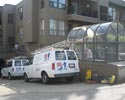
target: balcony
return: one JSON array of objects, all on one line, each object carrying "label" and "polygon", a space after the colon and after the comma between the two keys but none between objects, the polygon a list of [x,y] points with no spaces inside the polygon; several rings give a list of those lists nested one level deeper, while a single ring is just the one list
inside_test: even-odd
[{"label": "balcony", "polygon": [[[81,17],[82,20],[80,21],[86,21],[87,18],[89,20],[87,21],[92,21],[93,23],[93,19],[95,23],[98,18],[98,4],[96,0],[81,0],[83,1],[79,0],[69,0],[68,3],[68,10],[67,14],[69,15],[66,15],[71,17],[68,17],[68,20],[79,20]],[[72,18],[76,18],[77,19],[72,19]]]}]

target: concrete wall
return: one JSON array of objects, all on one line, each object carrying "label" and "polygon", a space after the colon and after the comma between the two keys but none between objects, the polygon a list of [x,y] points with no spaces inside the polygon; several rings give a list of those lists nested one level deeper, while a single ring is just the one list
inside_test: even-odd
[{"label": "concrete wall", "polygon": [[121,82],[119,80],[118,71],[118,67],[105,63],[101,62],[103,63],[99,62],[94,62],[80,61],[81,76],[82,80],[85,80],[86,71],[89,69],[91,69],[93,73],[97,73],[99,76],[103,76],[108,77],[112,75],[115,75],[116,77],[115,83],[116,82],[117,83]]},{"label": "concrete wall", "polygon": [[121,66],[123,67],[118,67],[118,82],[120,82],[125,83],[125,66]]}]

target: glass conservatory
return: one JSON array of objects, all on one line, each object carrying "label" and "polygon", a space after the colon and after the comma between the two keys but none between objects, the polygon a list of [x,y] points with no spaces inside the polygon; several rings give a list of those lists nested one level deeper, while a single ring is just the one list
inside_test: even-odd
[{"label": "glass conservatory", "polygon": [[125,27],[123,23],[117,22],[109,22],[105,23],[88,26],[77,27],[71,30],[68,36],[68,40],[70,43],[70,47],[75,50],[80,60],[91,61],[111,62],[124,61],[125,61]]}]

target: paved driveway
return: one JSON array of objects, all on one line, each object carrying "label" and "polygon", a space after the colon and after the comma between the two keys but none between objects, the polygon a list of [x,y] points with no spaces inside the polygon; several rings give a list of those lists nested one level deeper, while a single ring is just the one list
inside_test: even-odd
[{"label": "paved driveway", "polygon": [[25,83],[24,80],[11,80],[3,79],[1,80],[0,81],[0,100],[125,100],[125,84],[116,85],[112,86],[104,84],[86,84],[82,82],[66,83],[68,82],[57,82],[59,81],[52,82],[52,84],[47,85],[43,85],[41,81],[36,81],[36,80],[29,83]]}]

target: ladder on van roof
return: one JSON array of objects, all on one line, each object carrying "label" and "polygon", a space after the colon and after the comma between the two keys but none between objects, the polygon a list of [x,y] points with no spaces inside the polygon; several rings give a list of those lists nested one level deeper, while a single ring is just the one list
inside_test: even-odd
[{"label": "ladder on van roof", "polygon": [[70,45],[70,44],[67,40],[63,40],[65,41],[58,42],[54,44],[41,48],[36,50],[30,53],[33,54],[34,54],[46,51],[47,50],[60,49],[69,49]]}]

